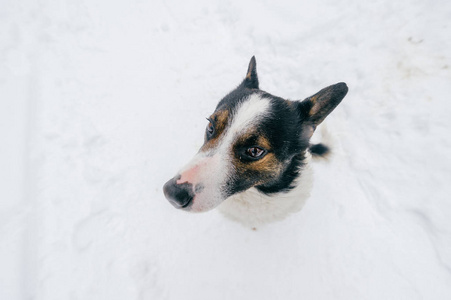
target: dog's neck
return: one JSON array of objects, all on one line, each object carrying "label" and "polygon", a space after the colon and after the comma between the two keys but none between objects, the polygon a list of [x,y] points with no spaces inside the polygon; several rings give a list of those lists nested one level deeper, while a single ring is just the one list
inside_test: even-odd
[{"label": "dog's neck", "polygon": [[305,203],[311,192],[313,176],[311,166],[311,156],[309,152],[306,157],[299,176],[295,181],[295,187],[289,191],[271,194],[265,194],[259,191],[255,188],[251,188],[241,193],[234,195],[227,199],[219,206],[219,210],[227,217],[241,223],[246,226],[255,227],[271,222],[283,219],[292,213],[299,211]]}]

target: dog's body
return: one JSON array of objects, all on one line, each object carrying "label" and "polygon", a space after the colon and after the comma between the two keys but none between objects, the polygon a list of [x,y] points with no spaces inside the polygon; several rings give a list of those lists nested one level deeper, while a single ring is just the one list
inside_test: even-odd
[{"label": "dog's body", "polygon": [[206,131],[204,144],[192,161],[164,186],[165,195],[174,206],[184,210],[197,212],[209,210],[220,205],[220,210],[227,216],[242,223],[253,227],[269,222],[282,219],[291,213],[300,210],[310,194],[312,179],[310,166],[311,154],[323,155],[329,150],[323,145],[310,145],[309,140],[316,128],[324,119],[341,101],[347,93],[347,86],[343,83],[333,85],[302,101],[290,101],[274,96],[259,89],[255,58],[252,57],[246,77],[240,85],[220,101],[210,118]]}]

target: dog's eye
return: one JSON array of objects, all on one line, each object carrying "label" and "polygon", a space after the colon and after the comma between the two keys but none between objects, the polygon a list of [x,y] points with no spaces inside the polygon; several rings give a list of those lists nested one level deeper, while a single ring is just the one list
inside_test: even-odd
[{"label": "dog's eye", "polygon": [[206,129],[207,133],[207,134],[209,137],[213,135],[214,131],[214,127],[213,123],[209,120],[209,124],[208,124]]},{"label": "dog's eye", "polygon": [[251,157],[254,158],[258,158],[262,157],[263,154],[265,154],[265,150],[261,148],[257,147],[251,147],[246,150],[246,154]]}]

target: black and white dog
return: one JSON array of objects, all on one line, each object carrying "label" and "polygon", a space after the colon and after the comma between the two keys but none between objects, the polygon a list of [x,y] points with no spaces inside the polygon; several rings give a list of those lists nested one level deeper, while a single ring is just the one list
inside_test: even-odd
[{"label": "black and white dog", "polygon": [[214,112],[208,119],[204,144],[192,160],[164,185],[164,194],[171,204],[177,208],[192,212],[208,211],[218,206],[225,215],[244,224],[252,227],[284,218],[289,214],[300,210],[309,196],[312,185],[312,174],[310,166],[311,155],[325,155],[329,149],[321,144],[311,145],[309,141],[316,128],[334,109],[347,94],[348,89],[345,83],[338,83],[323,89],[314,95],[302,101],[289,101],[260,90],[256,69],[256,59],[252,56],[246,76],[242,83],[220,101]]}]

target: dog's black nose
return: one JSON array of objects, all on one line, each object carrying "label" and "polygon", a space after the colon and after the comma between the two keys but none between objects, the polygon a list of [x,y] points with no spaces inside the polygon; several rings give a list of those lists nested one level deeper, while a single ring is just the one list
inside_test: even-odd
[{"label": "dog's black nose", "polygon": [[179,176],[173,178],[164,184],[163,189],[165,196],[174,207],[179,208],[185,208],[189,206],[192,201],[194,197],[193,185],[187,182],[179,184],[177,184],[177,180],[181,177]]}]

